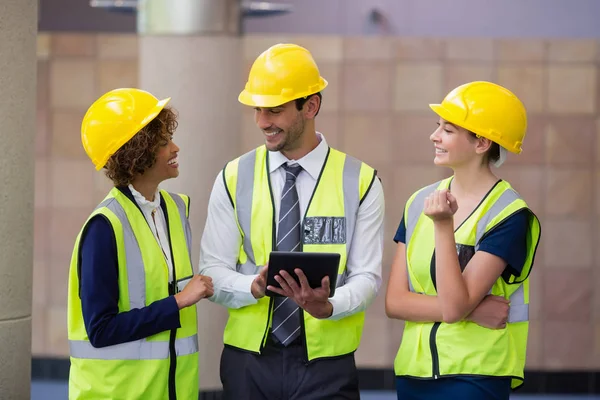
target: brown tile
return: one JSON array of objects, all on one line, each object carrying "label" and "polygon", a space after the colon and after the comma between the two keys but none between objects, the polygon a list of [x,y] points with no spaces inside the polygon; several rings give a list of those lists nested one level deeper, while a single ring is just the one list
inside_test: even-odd
[{"label": "brown tile", "polygon": [[[342,36],[318,35],[301,35],[293,37],[293,43],[306,48],[310,51],[317,64],[319,65],[324,62],[341,62],[343,59],[343,40]],[[266,46],[263,51],[267,49]]]},{"label": "brown tile", "polygon": [[389,333],[390,331],[389,339],[389,353],[395,358],[396,354],[397,354],[400,347],[402,337],[405,323],[399,320],[389,319]]},{"label": "brown tile", "polygon": [[264,143],[264,137],[262,133],[255,123],[254,118],[254,111],[249,107],[243,109],[241,119],[241,133],[242,131],[241,140],[241,154],[251,150]]},{"label": "brown tile", "polygon": [[394,109],[397,111],[417,111],[430,112],[429,104],[441,102],[446,93],[443,93],[443,71],[440,63],[399,63],[396,68],[394,99]]},{"label": "brown tile", "polygon": [[600,366],[600,323],[595,323],[594,326],[593,338],[594,344],[592,367],[597,370]]},{"label": "brown tile", "polygon": [[525,165],[540,164],[544,162],[545,158],[545,141],[547,120],[545,117],[535,116],[528,116],[528,124],[527,131],[522,148],[521,154],[508,153],[508,156],[505,165]]},{"label": "brown tile", "polygon": [[38,33],[37,38],[36,48],[37,60],[44,60],[48,59],[50,55],[51,45],[51,34],[47,33]]},{"label": "brown tile", "polygon": [[411,164],[409,165],[403,165],[395,170],[392,176],[393,182],[393,193],[388,194],[388,198],[393,200],[402,211],[408,199],[417,190],[442,179],[444,172],[442,168],[435,166],[419,165]]},{"label": "brown tile", "polygon": [[533,39],[520,38],[516,39],[499,39],[495,41],[496,51],[496,56],[499,61],[522,62],[540,62],[545,61],[546,45],[543,40]]},{"label": "brown tile", "polygon": [[600,170],[596,169],[594,172],[594,176],[595,204],[595,208],[594,212],[596,216],[600,216]]},{"label": "brown tile", "polygon": [[527,203],[531,210],[538,215],[543,213],[544,183],[545,168],[542,166],[518,166],[504,165],[495,172],[497,176],[509,182],[514,189],[518,192]]},{"label": "brown tile", "polygon": [[523,103],[527,110],[527,114],[544,112],[545,94],[545,89],[546,69],[541,65],[524,66],[512,65],[500,65],[498,68],[498,78],[497,83],[512,91]]},{"label": "brown tile", "polygon": [[322,103],[320,112],[318,118],[325,112],[331,112],[339,110],[340,106],[340,94],[342,90],[341,77],[341,68],[340,64],[334,63],[324,63],[318,67],[322,77],[328,81],[328,85],[322,92]]},{"label": "brown tile", "polygon": [[387,329],[389,324],[387,318],[374,313],[368,310],[366,317],[365,327],[363,333],[363,338],[359,347],[356,353],[356,364],[366,367],[374,367],[379,368],[393,364],[393,358],[388,351],[388,342],[389,330]]},{"label": "brown tile", "polygon": [[551,62],[567,62],[571,63],[580,62],[595,62],[597,55],[597,44],[595,40],[591,39],[587,40],[579,39],[554,39],[549,41],[548,48],[548,60]]},{"label": "brown tile", "polygon": [[76,239],[85,222],[93,210],[93,207],[70,207],[66,208],[53,208],[50,218],[50,256],[49,260],[54,263],[61,263],[68,266]]},{"label": "brown tile", "polygon": [[[64,255],[59,257],[57,256],[50,257],[47,266],[49,267],[48,280],[49,289],[48,304],[52,306],[67,306],[68,280],[71,256]],[[75,243],[75,239],[71,245],[71,252]]]},{"label": "brown tile", "polygon": [[291,41],[289,37],[282,35],[280,36],[272,35],[249,34],[242,37],[242,45],[244,53],[244,60],[252,62],[262,53],[272,46],[279,43],[290,43]]},{"label": "brown tile", "polygon": [[364,61],[379,60],[377,61],[392,60],[394,57],[394,39],[391,37],[376,37],[359,36],[355,37],[346,37],[343,41],[343,45],[344,59],[352,61]]},{"label": "brown tile", "polygon": [[94,56],[96,51],[96,38],[94,34],[66,33],[53,33],[51,37],[51,50],[53,58],[64,56]]},{"label": "brown tile", "polygon": [[32,308],[32,356],[37,356],[44,355],[46,350],[46,331],[46,310],[44,306],[40,304],[34,304]]},{"label": "brown tile", "polygon": [[[53,159],[51,163],[51,195],[53,207],[93,207],[94,205],[92,198],[94,186],[93,175],[95,170],[92,164],[87,160],[83,160]],[[72,190],[75,186],[78,190]]]},{"label": "brown tile", "polygon": [[435,114],[427,115],[421,115],[414,113],[397,113],[394,117],[391,135],[392,137],[392,149],[394,156],[394,162],[397,164],[417,163],[432,164],[434,156],[434,147],[429,137],[437,127],[437,118]]},{"label": "brown tile", "polygon": [[443,59],[445,52],[446,44],[444,40],[439,38],[413,37],[398,37],[395,41],[395,51],[396,59],[406,61],[426,61],[439,60]]},{"label": "brown tile", "polygon": [[593,257],[592,232],[592,223],[586,219],[562,218],[545,218],[542,227],[542,242],[544,242],[545,263],[545,267],[567,268],[571,270],[578,268],[589,268],[593,263]]},{"label": "brown tile", "polygon": [[81,138],[81,124],[86,111],[54,111],[51,118],[52,124],[52,130],[51,153],[53,159],[70,159],[87,160],[88,158],[82,145]]},{"label": "brown tile", "polygon": [[138,39],[136,34],[98,34],[96,38],[97,54],[99,59],[137,59],[139,54],[138,45]]},{"label": "brown tile", "polygon": [[51,212],[49,208],[34,208],[34,235],[33,239],[34,243],[34,260],[38,260],[42,262],[47,259],[50,251],[50,234]]},{"label": "brown tile", "polygon": [[444,91],[446,95],[455,88],[466,83],[473,81],[493,81],[493,75],[494,73],[492,65],[476,65],[460,63],[446,63],[444,70]]},{"label": "brown tile", "polygon": [[589,144],[594,143],[596,132],[596,127],[594,119],[583,117],[556,117],[549,119],[547,127],[546,152],[546,161],[551,164],[558,165],[591,165],[594,155],[594,146]]},{"label": "brown tile", "polygon": [[67,329],[67,311],[66,306],[54,306],[46,309],[47,312],[46,317],[47,339],[47,348],[46,355],[69,357],[69,351]]},{"label": "brown tile", "polygon": [[50,130],[49,113],[50,115],[49,94],[49,66],[47,61],[38,61],[37,76],[36,116],[36,125],[35,152],[36,156],[42,156],[44,157],[48,155],[50,138]]},{"label": "brown tile", "polygon": [[494,54],[493,40],[485,38],[453,38],[447,40],[446,49],[446,58],[449,60],[484,61],[492,62]]},{"label": "brown tile", "polygon": [[591,65],[585,65],[581,66],[550,66],[548,78],[548,111],[559,114],[572,113],[587,114],[594,113],[596,109],[596,100],[597,76],[596,69]]},{"label": "brown tile", "polygon": [[32,298],[32,305],[39,305],[43,306],[47,304],[48,300],[48,293],[50,289],[50,285],[48,283],[48,268],[49,264],[46,258],[42,259],[34,259],[32,277],[33,275]]},{"label": "brown tile", "polygon": [[53,109],[64,108],[87,109],[95,99],[95,66],[94,61],[86,59],[59,59],[50,61],[50,104]]},{"label": "brown tile", "polygon": [[551,334],[544,335],[543,341],[543,361],[544,369],[555,370],[587,369],[591,366],[593,358],[593,352],[589,350],[593,348],[593,325],[589,322],[574,322],[565,321],[561,322],[544,322],[544,331]]},{"label": "brown tile", "polygon": [[105,175],[104,171],[99,171],[94,173],[94,195],[93,204],[99,204],[103,200],[114,186],[111,180]]},{"label": "brown tile", "polygon": [[587,169],[562,167],[560,168],[548,168],[546,175],[545,212],[549,216],[559,216],[586,217],[592,214],[592,195],[593,175],[591,170]]},{"label": "brown tile", "polygon": [[544,291],[543,280],[546,270],[543,265],[539,261],[536,254],[534,265],[529,277],[530,286],[529,287],[529,321],[543,321],[544,317],[543,312],[543,299]]},{"label": "brown tile", "polygon": [[342,106],[344,111],[386,111],[392,108],[392,86],[393,73],[391,64],[378,62],[345,63],[342,68],[342,82],[343,86],[342,99]]},{"label": "brown tile", "polygon": [[383,115],[363,113],[348,113],[343,115],[341,123],[342,123],[344,135],[344,151],[353,156],[369,164],[374,168],[378,169],[391,163],[392,152],[391,149],[391,118],[387,115]]},{"label": "brown tile", "polygon": [[318,132],[322,133],[326,140],[329,146],[335,148],[340,148],[342,139],[341,140],[340,127],[340,120],[339,116],[337,112],[320,112],[315,121],[315,127]]},{"label": "brown tile", "polygon": [[104,60],[98,62],[98,88],[99,92],[96,94],[101,95],[113,89],[127,87],[138,87],[138,65],[136,60]]},{"label": "brown tile", "polygon": [[48,167],[49,163],[46,158],[36,158],[35,163],[34,190],[34,206],[36,209],[48,207],[50,206],[50,176]]},{"label": "brown tile", "polygon": [[600,260],[598,256],[600,251],[600,249],[596,248],[596,259],[595,264],[592,269],[592,280],[591,285],[596,290],[593,290],[592,309],[592,321],[600,324],[600,290],[596,289],[600,286],[600,270],[598,267],[600,264]]},{"label": "brown tile", "polygon": [[529,322],[529,327],[527,347],[526,364],[526,369],[540,369],[543,365],[543,333],[542,322]]},{"label": "brown tile", "polygon": [[567,321],[572,322],[588,322],[591,318],[592,296],[593,292],[592,275],[592,269],[590,268],[571,270],[567,270],[563,268],[545,268],[543,278],[543,313],[546,321],[563,322]]}]

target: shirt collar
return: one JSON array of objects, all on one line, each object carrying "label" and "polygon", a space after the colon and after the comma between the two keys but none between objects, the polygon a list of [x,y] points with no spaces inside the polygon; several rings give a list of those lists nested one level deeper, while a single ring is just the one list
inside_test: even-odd
[{"label": "shirt collar", "polygon": [[158,187],[153,201],[149,201],[130,184],[128,186],[135,200],[139,206],[143,209],[151,211],[159,207],[160,207],[160,195]]},{"label": "shirt collar", "polygon": [[280,152],[268,152],[270,172],[271,173],[286,163],[292,164],[297,163],[315,180],[317,180],[321,171],[323,165],[327,156],[329,147],[323,134],[316,132],[317,135],[320,141],[317,147],[300,159],[298,160],[290,160]]}]

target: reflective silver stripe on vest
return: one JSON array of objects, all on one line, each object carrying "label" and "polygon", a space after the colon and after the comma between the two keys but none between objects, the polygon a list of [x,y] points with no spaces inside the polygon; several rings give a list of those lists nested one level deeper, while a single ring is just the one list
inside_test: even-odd
[{"label": "reflective silver stripe on vest", "polygon": [[183,199],[178,195],[173,193],[169,193],[169,194],[176,204],[178,209],[181,221],[182,226],[184,231],[189,256],[191,262],[191,237],[192,237],[190,224],[188,219],[186,215],[187,215],[187,208],[185,203]]},{"label": "reflective silver stripe on vest", "polygon": [[142,255],[138,243],[124,209],[118,201],[115,199],[105,206],[114,213],[122,224],[128,281],[129,303],[131,309],[138,308],[146,307],[146,296],[145,273]]},{"label": "reflective silver stripe on vest", "polygon": [[244,250],[249,260],[243,265],[238,266],[238,271],[244,274],[253,275],[258,273],[258,267],[256,266],[254,253],[249,235],[251,227],[251,221],[254,185],[254,175],[256,159],[256,150],[243,154],[238,163],[238,174],[236,188],[236,207],[238,222],[244,234],[243,243]]},{"label": "reflective silver stripe on vest", "polygon": [[410,292],[416,292],[410,278],[410,274],[408,268],[408,245],[417,222],[423,210],[425,197],[434,192],[439,185],[440,181],[424,188],[415,196],[408,209],[408,210],[405,222],[406,231],[405,244],[407,275]]},{"label": "reflective silver stripe on vest", "polygon": [[507,322],[511,323],[520,322],[524,322],[529,320],[529,304],[525,304],[524,289],[524,283],[520,283],[518,289],[511,295],[509,299],[510,303],[509,314]]},{"label": "reflective silver stripe on vest", "polygon": [[[71,340],[69,343],[71,356],[76,358],[87,359],[120,360],[138,360],[167,359],[169,356],[169,341],[151,341],[141,340],[100,348],[93,347],[89,341],[79,341]],[[197,334],[189,337],[177,339],[175,341],[175,352],[177,356],[183,356],[193,354],[198,352],[198,341]]]},{"label": "reflective silver stripe on vest", "polygon": [[[236,188],[236,209],[238,222],[244,234],[243,243],[243,247],[248,259],[246,263],[237,266],[238,272],[250,275],[258,273],[258,268],[255,263],[255,259],[249,234],[251,227],[251,220],[252,204],[254,188],[254,176],[256,157],[256,149],[242,156],[239,161],[238,166],[238,174]],[[346,225],[346,249],[350,248],[360,201],[359,184],[362,162],[350,156],[346,155],[344,164],[343,179],[344,201]],[[338,276],[337,286],[343,285],[345,278],[345,273]]]},{"label": "reflective silver stripe on vest", "polygon": [[[145,273],[142,254],[125,211],[119,202],[113,197],[102,202],[96,209],[105,207],[114,213],[122,225],[128,281],[129,303],[130,309],[146,307]],[[101,348],[94,348],[89,341],[69,340],[70,354],[73,358],[91,359],[124,360],[161,359],[167,358],[169,354],[169,341],[149,341],[143,339],[135,341]],[[198,351],[197,334],[186,338],[176,339],[175,346],[177,355],[185,355],[194,353]],[[171,196],[175,199],[179,198],[184,208],[183,218],[185,218],[185,204],[179,196]],[[187,230],[185,240],[189,240]]]}]

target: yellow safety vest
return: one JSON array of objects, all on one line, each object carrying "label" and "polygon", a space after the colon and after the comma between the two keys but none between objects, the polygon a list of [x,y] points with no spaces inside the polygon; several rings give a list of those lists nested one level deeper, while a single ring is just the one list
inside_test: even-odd
[{"label": "yellow safety vest", "polygon": [[[198,398],[198,351],[196,306],[180,309],[180,329],[167,331],[139,340],[101,348],[94,348],[89,341],[83,319],[79,288],[80,237],[92,216],[102,215],[110,224],[114,232],[118,259],[119,313],[142,307],[169,296],[168,267],[163,253],[139,207],[117,188],[113,188],[104,201],[97,206],[77,237],[70,265],[68,296],[68,335],[71,365],[69,381],[69,399],[115,399],[174,400],[169,394],[169,385],[175,385],[176,400],[190,400]],[[183,196],[160,191],[166,207],[172,258],[175,269],[174,280],[191,276],[193,272],[190,255],[191,231],[188,219],[189,197]]]},{"label": "yellow safety vest", "polygon": [[[350,156],[330,148],[303,220],[303,252],[328,252],[339,253],[341,257],[338,274],[337,286],[344,285],[347,255],[353,240],[358,239],[353,236],[359,205],[367,194],[376,176],[376,170]],[[246,275],[258,274],[259,266],[266,265],[271,251],[275,248],[276,232],[275,210],[271,189],[267,151],[266,146],[261,146],[227,164],[223,171],[224,181],[232,203],[242,239],[236,271]],[[302,328],[307,361],[353,353],[358,348],[364,324],[364,311],[338,320],[317,319],[302,311]],[[229,317],[224,333],[224,343],[229,346],[260,354],[265,344],[271,327],[273,300],[263,296],[256,304],[236,309],[229,309]]]},{"label": "yellow safety vest", "polygon": [[[528,311],[529,303],[529,278],[540,237],[540,222],[517,192],[505,181],[499,181],[473,212],[454,233],[462,269],[478,248],[483,238],[502,222],[518,211],[525,209],[529,210],[529,229],[527,237],[527,257],[520,276],[501,276],[493,286],[489,294],[502,296],[510,300],[510,313],[506,329],[492,330],[467,321],[450,324],[441,322],[427,323],[406,321],[401,344],[394,363],[396,376],[436,379],[447,376],[464,375],[512,378],[512,389],[523,384],[529,321]],[[410,291],[433,296],[437,295],[433,274],[435,270],[434,256],[434,228],[432,220],[423,214],[424,199],[436,189],[449,188],[451,177],[422,189],[411,196],[405,209],[406,233],[406,257]]]}]

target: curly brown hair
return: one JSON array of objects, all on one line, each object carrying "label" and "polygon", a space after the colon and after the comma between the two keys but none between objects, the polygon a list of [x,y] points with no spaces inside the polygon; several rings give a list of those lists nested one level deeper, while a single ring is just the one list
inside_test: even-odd
[{"label": "curly brown hair", "polygon": [[132,182],[135,177],[142,174],[154,166],[156,159],[156,155],[159,147],[166,145],[173,135],[178,125],[176,112],[173,108],[167,106],[150,122],[135,135],[114,154],[110,158],[105,167],[105,172],[107,177],[112,180],[115,186],[126,186]]}]

